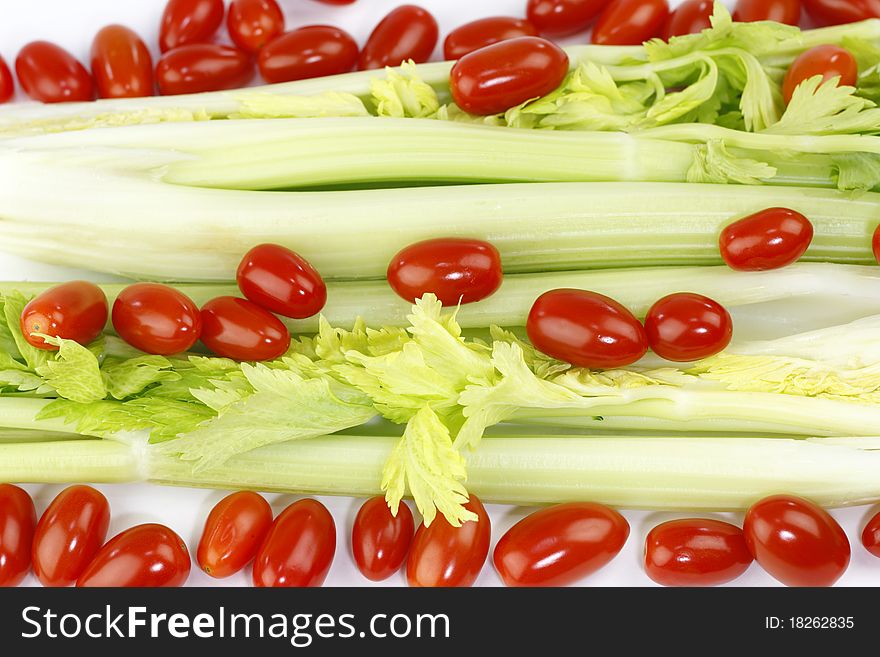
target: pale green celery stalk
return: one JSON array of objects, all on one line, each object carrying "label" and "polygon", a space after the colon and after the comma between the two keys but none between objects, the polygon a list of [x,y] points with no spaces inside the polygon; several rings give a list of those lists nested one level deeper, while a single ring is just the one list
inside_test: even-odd
[{"label": "pale green celery stalk", "polygon": [[[743,509],[767,494],[783,492],[805,496],[827,507],[868,503],[880,499],[880,453],[873,451],[877,441],[871,438],[796,440],[787,439],[676,437],[564,437],[541,435],[485,438],[477,451],[467,453],[468,489],[485,501],[521,504],[546,504],[575,501],[593,501],[627,508],[708,510]],[[366,496],[379,494],[382,467],[397,437],[330,436],[261,448],[232,458],[225,465],[194,474],[190,465],[154,451],[113,441],[84,440],[22,445],[0,445],[0,481],[41,483],[150,481],[174,485],[320,494]]]}]

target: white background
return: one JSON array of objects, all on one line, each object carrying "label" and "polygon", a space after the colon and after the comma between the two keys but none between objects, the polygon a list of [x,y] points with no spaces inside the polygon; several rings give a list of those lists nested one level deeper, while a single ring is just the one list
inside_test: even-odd
[{"label": "white background", "polygon": [[[39,39],[53,40],[87,63],[91,40],[96,31],[108,23],[122,23],[136,30],[154,51],[164,0],[0,0],[0,52],[11,67],[18,49],[28,41]],[[113,513],[110,535],[141,522],[164,522],[182,535],[194,552],[204,520],[212,506],[224,496],[225,492],[168,488],[146,485],[98,486],[109,498]],[[308,0],[279,0],[286,16],[288,29],[315,23],[332,23],[349,30],[362,44],[376,22],[392,8],[403,3],[399,0],[361,0],[350,6],[336,7]],[[631,526],[631,537],[623,551],[609,566],[580,583],[584,585],[652,585],[641,565],[644,538],[650,528],[662,521],[684,515],[635,512],[625,512]],[[430,10],[440,22],[441,38],[455,26],[480,17],[494,15],[524,15],[525,0],[420,0],[419,4]],[[861,548],[859,537],[866,520],[879,509],[863,507],[833,512],[853,542],[852,562],[840,585],[880,585],[880,561]],[[360,501],[347,498],[321,498],[336,518],[338,533],[338,551],[327,581],[328,585],[373,585],[359,574],[349,554],[349,531]],[[26,262],[0,254],[0,280],[65,280],[71,278],[71,271]],[[494,541],[529,509],[490,505]],[[747,586],[779,585],[754,563],[748,572],[732,585]],[[28,486],[40,514],[63,486]],[[491,564],[491,555],[477,583],[487,587],[501,584]],[[269,495],[276,514],[295,500],[295,496]],[[217,583],[194,567],[189,585],[211,585]],[[251,581],[247,572],[223,581],[225,585],[245,585]],[[385,584],[405,585],[404,577],[398,574]],[[714,516],[740,523],[740,515],[718,514]],[[585,35],[579,35],[566,42],[585,41]],[[30,576],[26,583],[34,586],[36,580]],[[440,43],[434,57],[440,58]]]}]

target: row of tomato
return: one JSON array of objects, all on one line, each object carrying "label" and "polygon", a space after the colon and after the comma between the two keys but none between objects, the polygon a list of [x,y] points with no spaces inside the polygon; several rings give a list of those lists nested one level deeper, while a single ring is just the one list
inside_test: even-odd
[{"label": "row of tomato", "polygon": [[[80,484],[61,491],[38,520],[32,499],[21,487],[0,484],[0,586],[16,586],[32,568],[43,586],[182,586],[191,572],[191,558],[185,542],[172,530],[160,524],[143,524],[124,531],[105,543],[111,515],[108,501],[98,490]],[[840,578],[850,562],[851,547],[844,531],[827,512],[806,499],[778,494],[759,501],[747,511],[743,528],[716,519],[694,518],[664,522],[647,532],[643,562],[648,577],[665,586],[713,586],[736,580],[755,560],[772,576],[788,586],[830,586]],[[323,585],[336,554],[337,530],[332,516],[323,504],[311,498],[296,501],[275,518],[267,501],[255,492],[238,492],[221,499],[207,517],[196,554],[197,565],[209,576],[220,579],[236,574],[252,563],[252,580],[256,587],[310,587]],[[405,566],[410,587],[471,586],[480,574],[490,551],[491,522],[480,500],[472,495],[466,506],[479,518],[455,528],[439,516],[430,526],[416,529],[411,509],[403,503],[393,515],[381,496],[366,500],[355,517],[351,533],[351,553],[360,572],[371,581],[385,581]],[[507,586],[562,586],[572,584],[606,566],[629,540],[630,528],[625,518],[613,509],[595,503],[568,503],[541,509],[520,520],[499,539],[493,553],[494,567]],[[880,517],[879,513],[868,522],[861,537],[866,550],[880,558]]]}]

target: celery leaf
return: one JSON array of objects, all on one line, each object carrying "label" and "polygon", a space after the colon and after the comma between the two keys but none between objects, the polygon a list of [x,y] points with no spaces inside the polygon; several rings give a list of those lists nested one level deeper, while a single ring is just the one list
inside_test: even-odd
[{"label": "celery leaf", "polygon": [[710,140],[705,144],[697,146],[693,163],[687,174],[688,183],[736,183],[750,185],[756,185],[773,178],[778,171],[767,163],[749,158],[735,156],[728,151],[723,141],[719,140]]},{"label": "celery leaf", "polygon": [[71,401],[85,404],[105,399],[107,392],[96,355],[89,349],[74,341],[36,333],[47,343],[60,347],[54,358],[35,368],[36,373],[57,391],[60,396]]},{"label": "celery leaf", "polygon": [[181,375],[171,370],[172,364],[168,359],[157,355],[145,355],[128,359],[106,358],[101,367],[101,372],[107,392],[113,397],[120,400],[143,392],[145,388],[161,381],[180,381]]},{"label": "celery leaf", "polygon": [[870,100],[857,96],[853,87],[838,85],[839,77],[824,83],[822,76],[817,75],[802,82],[795,90],[786,111],[778,122],[767,127],[763,132],[767,134],[782,135],[866,134],[880,133],[880,109]]},{"label": "celery leaf", "polygon": [[396,118],[427,118],[435,114],[441,106],[436,91],[419,77],[415,63],[411,59],[401,65],[399,71],[391,68],[386,68],[384,78],[375,78],[370,81],[372,100],[378,116]]}]

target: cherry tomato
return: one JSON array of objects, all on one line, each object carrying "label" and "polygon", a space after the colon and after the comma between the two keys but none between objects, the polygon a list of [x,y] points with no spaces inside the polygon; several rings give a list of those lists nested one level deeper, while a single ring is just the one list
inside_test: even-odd
[{"label": "cherry tomato", "polygon": [[712,26],[710,19],[713,12],[714,0],[688,0],[677,7],[669,17],[665,25],[664,36],[666,40],[676,36],[698,33]]},{"label": "cherry tomato", "polygon": [[268,311],[248,300],[228,296],[215,298],[204,305],[201,310],[202,328],[201,339],[204,345],[216,355],[241,361],[262,361],[276,359],[286,352],[290,344],[290,335],[286,326]]},{"label": "cherry tomato", "polygon": [[727,310],[717,302],[707,297],[692,293],[675,293],[662,298],[653,305],[646,316],[645,328],[650,348],[658,355],[668,360],[680,362],[694,361],[714,355],[724,350],[730,342],[733,330],[731,317]]},{"label": "cherry tomato", "polygon": [[734,20],[738,22],[752,22],[768,20],[795,26],[799,24],[801,12],[801,0],[738,0],[733,15]]},{"label": "cherry tomato", "polygon": [[253,560],[272,526],[273,518],[271,507],[265,499],[257,493],[245,491],[231,494],[219,502],[212,510],[207,519],[197,551],[197,562],[205,573],[214,578],[226,578],[240,571]]},{"label": "cherry tomato", "polygon": [[8,484],[0,484],[0,587],[15,587],[23,580],[31,566],[31,547],[37,518],[33,502],[29,495],[21,488]]},{"label": "cherry tomato", "polygon": [[810,18],[819,26],[835,25],[855,22],[880,17],[880,0],[803,0],[804,9]]},{"label": "cherry tomato", "polygon": [[238,48],[246,52],[255,53],[275,38],[284,32],[285,24],[284,16],[281,9],[275,0],[233,0],[230,4],[227,19],[227,28],[231,39]]},{"label": "cherry tomato", "polygon": [[462,109],[473,114],[489,115],[503,112],[530,99],[543,96],[554,90],[562,83],[569,69],[569,61],[566,52],[554,44],[539,37],[521,37],[499,42],[468,54],[457,61],[451,71],[450,85],[453,98]]},{"label": "cherry tomato", "polygon": [[15,62],[16,73],[23,90],[33,99],[45,103],[52,103],[78,101],[91,101],[94,97],[94,88],[92,77],[82,64],[68,52],[55,44],[45,41],[33,41],[24,46],[19,53]]},{"label": "cherry tomato", "polygon": [[830,586],[842,576],[850,562],[850,545],[845,533],[838,523],[823,509],[810,501],[789,495],[777,495],[763,499],[752,506],[747,512],[744,525],[744,532],[748,548],[763,569],[776,579],[788,586]]},{"label": "cherry tomato", "polygon": [[108,303],[103,291],[95,284],[84,281],[74,281],[53,287],[43,292],[30,301],[23,310],[20,322],[20,326],[23,336],[32,346],[46,350],[55,350],[59,348],[45,343],[43,339],[31,334],[36,333],[72,340],[84,345],[89,344],[100,336],[106,324],[108,315]]},{"label": "cherry tomato", "polygon": [[413,5],[403,5],[394,9],[374,28],[360,54],[358,65],[359,70],[379,69],[388,66],[396,66],[407,60],[411,59],[417,63],[425,62],[431,57],[439,36],[439,28],[433,16],[423,8]]},{"label": "cherry tomato", "polygon": [[537,30],[529,21],[513,17],[498,16],[479,19],[460,26],[449,33],[444,42],[444,58],[448,60],[456,60],[469,53],[489,45],[502,41],[524,36],[537,36]]},{"label": "cherry tomato", "polygon": [[529,0],[527,7],[527,18],[538,30],[540,34],[551,37],[563,37],[587,30],[595,18],[608,4],[608,0]]},{"label": "cherry tomato", "polygon": [[100,30],[93,41],[91,51],[91,67],[99,97],[108,98],[143,97],[153,95],[153,66],[151,56],[145,44],[135,32],[121,25],[110,25]]},{"label": "cherry tomato", "polygon": [[156,283],[138,283],[126,287],[115,300],[112,311],[112,323],[120,338],[140,350],[151,354],[170,355],[188,351],[199,338],[201,333],[201,314],[195,303],[183,293],[171,287]]},{"label": "cherry tomato", "polygon": [[734,222],[722,230],[719,243],[722,257],[726,264],[733,269],[743,271],[760,271],[781,268],[796,262],[805,252],[812,241],[814,230],[808,219],[798,212],[784,208],[769,208]]},{"label": "cherry tomato", "polygon": [[366,501],[360,509],[355,519],[352,531],[352,553],[357,567],[364,576],[373,581],[385,580],[398,571],[406,559],[413,538],[414,522],[411,510],[406,504],[400,503],[397,516],[393,516],[383,496],[377,496]]},{"label": "cherry tomato", "polygon": [[875,259],[880,263],[880,225],[875,230],[873,234],[872,241],[872,248]]},{"label": "cherry tomato", "polygon": [[506,586],[566,586],[595,572],[611,561],[621,550],[629,535],[630,528],[623,516],[608,507],[591,503],[571,503],[556,505],[533,513],[515,524],[497,543],[494,553],[494,565]]},{"label": "cherry tomato", "polygon": [[253,76],[253,64],[250,57],[245,53],[232,47],[210,44],[194,44],[176,48],[168,52],[160,59],[156,69],[156,78],[160,93],[164,95],[172,95],[203,92],[239,88],[245,86]]},{"label": "cherry tomato", "polygon": [[4,59],[0,56],[0,104],[7,102],[14,96],[14,83],[13,76],[9,68]]},{"label": "cherry tomato", "polygon": [[493,294],[501,285],[503,277],[500,253],[490,243],[474,239],[440,238],[417,243],[405,248],[395,255],[388,267],[387,278],[394,291],[404,299],[411,302],[427,293],[434,293],[443,304],[451,306],[479,301]]},{"label": "cherry tomato", "polygon": [[49,587],[66,587],[75,583],[92,561],[104,543],[110,523],[110,508],[107,499],[97,490],[88,486],[80,485],[67,488],[56,497],[41,517],[35,531],[33,546],[33,565],[35,574],[43,585]]},{"label": "cherry tomato", "polygon": [[669,14],[668,0],[614,0],[601,14],[592,32],[592,43],[603,45],[639,45],[661,34]]},{"label": "cherry tomato", "polygon": [[174,531],[160,524],[142,524],[123,531],[105,544],[77,581],[77,587],[180,587],[187,581],[191,567],[190,555],[184,542]]},{"label": "cherry tomato", "polygon": [[336,527],[331,515],[324,505],[313,499],[303,499],[291,505],[280,514],[272,525],[256,556],[253,569],[253,584],[258,587],[320,587],[325,580],[334,559],[336,548]]},{"label": "cherry tomato", "polygon": [[865,527],[861,536],[862,544],[868,552],[875,556],[880,557],[880,513],[876,513],[870,520]]},{"label": "cherry tomato", "polygon": [[839,77],[838,85],[856,86],[858,78],[858,67],[854,56],[846,49],[833,45],[822,45],[813,48],[801,54],[793,63],[786,74],[783,84],[783,94],[785,102],[789,103],[797,87],[804,81],[818,75],[822,76],[823,82]]},{"label": "cherry tomato", "polygon": [[644,327],[625,307],[608,297],[594,292],[572,289],[556,289],[542,295],[534,302],[527,321],[527,333],[533,345],[545,354],[580,367],[608,369],[622,367],[635,362],[647,353],[648,342]]},{"label": "cherry tomato", "polygon": [[275,244],[261,244],[251,249],[243,258],[237,270],[237,282],[242,293],[251,301],[268,310],[284,316],[301,319],[311,317],[319,313],[326,303],[327,293],[325,284],[319,273],[300,255],[282,246]]},{"label": "cherry tomato", "polygon": [[180,46],[210,41],[222,23],[225,11],[223,0],[169,0],[166,6],[161,20],[159,42],[160,49],[163,53]]},{"label": "cherry tomato", "polygon": [[648,576],[654,581],[665,586],[714,586],[730,582],[744,573],[754,559],[747,546],[743,532],[740,528],[725,522],[709,519],[684,519],[665,522],[652,529],[647,535],[645,549],[645,566]]},{"label": "cherry tomato", "polygon": [[464,506],[478,516],[478,521],[468,521],[454,528],[440,513],[428,528],[421,524],[415,534],[407,561],[407,580],[411,587],[470,587],[476,580],[488,556],[491,534],[490,520],[481,502],[474,494]]},{"label": "cherry tomato", "polygon": [[339,74],[351,71],[357,62],[359,52],[357,44],[351,35],[343,30],[335,27],[322,25],[312,25],[293,30],[273,40],[260,51],[258,63],[262,77],[269,83],[277,83]]}]

